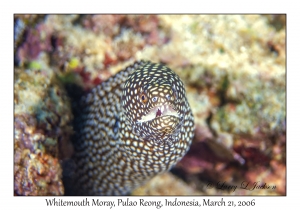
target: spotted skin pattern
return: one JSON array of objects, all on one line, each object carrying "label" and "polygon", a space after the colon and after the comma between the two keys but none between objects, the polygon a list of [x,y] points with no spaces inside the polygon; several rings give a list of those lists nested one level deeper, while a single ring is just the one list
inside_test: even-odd
[{"label": "spotted skin pattern", "polygon": [[194,133],[194,119],[186,95],[184,85],[178,76],[170,69],[164,65],[143,61],[137,61],[93,89],[81,99],[82,117],[77,127],[74,161],[76,165],[76,170],[73,179],[73,194],[82,195],[124,195],[129,193],[137,187],[143,184],[154,176],[169,169],[180,160],[187,151],[191,143]]}]

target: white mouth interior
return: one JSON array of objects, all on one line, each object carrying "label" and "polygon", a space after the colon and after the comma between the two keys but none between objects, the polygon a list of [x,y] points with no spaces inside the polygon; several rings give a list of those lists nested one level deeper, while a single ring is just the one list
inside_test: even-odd
[{"label": "white mouth interior", "polygon": [[152,120],[156,118],[156,117],[160,117],[164,116],[169,115],[177,117],[179,117],[178,113],[168,105],[163,105],[161,106],[155,107],[146,115],[141,118],[142,119],[137,122],[144,122]]}]

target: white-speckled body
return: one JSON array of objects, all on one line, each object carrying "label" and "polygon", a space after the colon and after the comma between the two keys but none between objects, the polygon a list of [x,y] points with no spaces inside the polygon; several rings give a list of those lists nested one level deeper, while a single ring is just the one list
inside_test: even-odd
[{"label": "white-speckled body", "polygon": [[72,194],[83,195],[125,195],[157,174],[170,169],[174,164],[180,160],[187,151],[192,140],[194,131],[194,119],[186,97],[184,86],[180,79],[172,70],[161,64],[154,64],[149,62],[141,61],[133,64],[94,88],[90,93],[83,97],[81,104],[83,115],[76,128],[75,154],[74,159],[76,170],[73,179]]}]

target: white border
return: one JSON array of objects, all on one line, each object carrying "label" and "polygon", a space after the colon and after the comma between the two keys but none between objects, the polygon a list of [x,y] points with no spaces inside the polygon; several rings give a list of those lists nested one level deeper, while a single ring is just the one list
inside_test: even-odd
[{"label": "white border", "polygon": [[[20,208],[41,209],[41,207],[46,207],[45,200],[46,197],[14,197],[13,194],[13,14],[16,13],[238,13],[287,13],[287,102],[288,100],[287,112],[287,196],[277,197],[260,197],[256,196],[252,197],[224,197],[225,201],[232,200],[236,203],[241,200],[249,200],[254,198],[257,206],[250,208],[273,207],[283,208],[289,206],[297,206],[299,186],[299,180],[295,177],[299,177],[299,157],[295,155],[299,153],[299,148],[300,136],[298,132],[300,116],[299,114],[300,106],[299,82],[300,78],[299,49],[300,51],[299,36],[299,17],[296,4],[293,5],[293,1],[287,2],[261,1],[254,0],[246,2],[238,1],[195,1],[187,0],[178,2],[162,1],[131,1],[127,0],[123,1],[94,1],[86,0],[81,2],[75,1],[61,1],[56,0],[46,1],[36,1],[30,0],[20,1],[13,1],[1,1],[0,5],[1,15],[0,21],[1,25],[0,39],[1,53],[1,63],[0,67],[1,77],[0,87],[1,92],[0,115],[0,130],[2,135],[0,137],[1,144],[0,149],[1,159],[1,176],[0,180],[1,208],[8,209],[7,207]],[[143,198],[147,199],[164,200],[166,197],[133,197],[133,199],[138,199]],[[209,198],[213,200],[221,199],[223,197],[198,197],[200,200]],[[116,207],[115,209],[140,209],[140,207]],[[104,200],[119,199],[114,197],[96,197]],[[64,197],[64,199],[82,199],[85,197],[70,198],[72,197]],[[193,196],[179,198],[189,200],[194,198]],[[181,209],[184,207],[172,207],[172,209]],[[74,209],[74,207],[64,207],[64,209]],[[166,198],[171,199],[174,197],[167,197]],[[211,210],[216,207],[210,207]]]}]

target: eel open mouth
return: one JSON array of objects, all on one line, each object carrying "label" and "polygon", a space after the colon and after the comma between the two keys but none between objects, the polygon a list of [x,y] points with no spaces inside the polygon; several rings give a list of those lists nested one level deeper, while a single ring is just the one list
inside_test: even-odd
[{"label": "eel open mouth", "polygon": [[151,109],[149,113],[148,114],[143,116],[138,122],[144,122],[152,120],[158,117],[169,115],[177,117],[179,117],[178,113],[169,105],[163,105],[161,106],[157,106]]}]

